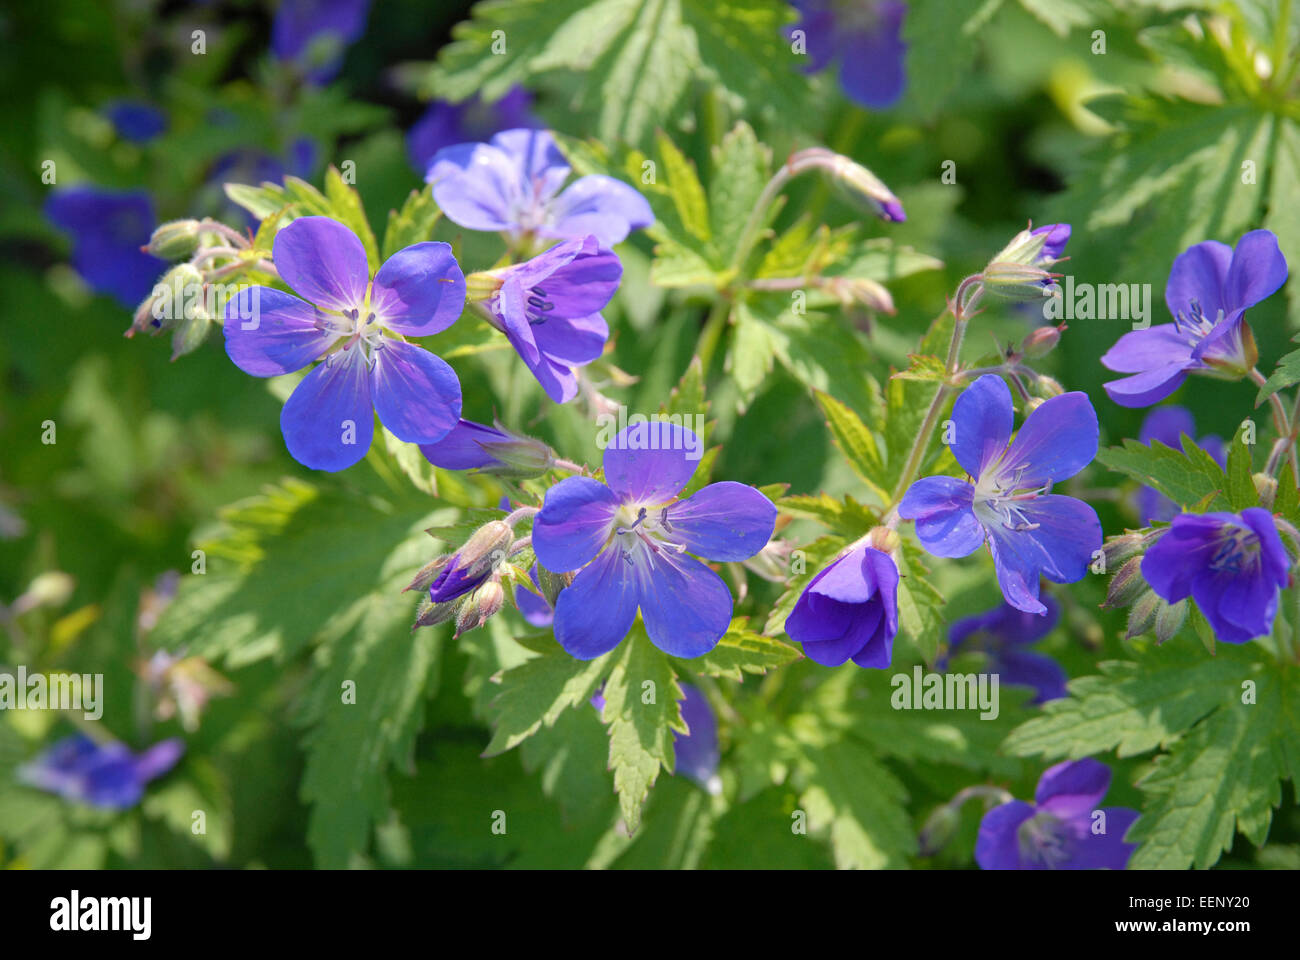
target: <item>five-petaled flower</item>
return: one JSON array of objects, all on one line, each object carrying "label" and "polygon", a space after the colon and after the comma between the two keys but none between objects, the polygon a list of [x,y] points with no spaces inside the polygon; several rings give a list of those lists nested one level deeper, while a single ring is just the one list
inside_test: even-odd
[{"label": "five-petaled flower", "polygon": [[17,771],[20,782],[90,806],[112,809],[127,809],[141,801],[146,783],[167,773],[184,753],[184,743],[177,739],[164,740],[136,756],[127,746],[116,742],[98,743],[84,734],[76,734],[60,741]]},{"label": "five-petaled flower", "polygon": [[884,669],[891,664],[893,640],[898,630],[897,591],[900,573],[889,555],[863,542],[856,545],[817,574],[803,591],[784,626],[790,637],[801,644],[807,658],[826,666],[839,666],[850,658],[860,667]]},{"label": "five-petaled flower", "polygon": [[1244,312],[1276,291],[1287,279],[1288,267],[1274,234],[1262,229],[1243,234],[1234,249],[1213,240],[1194,245],[1175,258],[1165,291],[1166,304],[1176,322],[1125,333],[1101,359],[1106,368],[1132,375],[1103,384],[1113,401],[1128,408],[1155,404],[1175,392],[1190,372],[1236,380],[1254,368],[1258,352]]},{"label": "five-petaled flower", "polygon": [[491,324],[501,329],[551,399],[560,404],[577,396],[578,382],[575,368],[600,357],[610,332],[600,312],[612,298],[620,282],[623,267],[615,253],[601,248],[595,235],[560,243],[530,260],[504,269],[500,274],[501,284],[487,306]]},{"label": "five-petaled flower", "polygon": [[1009,388],[999,376],[982,375],[956,399],[952,413],[955,434],[950,450],[972,481],[943,476],[926,477],[913,483],[899,504],[899,516],[916,521],[916,534],[927,551],[941,557],[966,557],[987,540],[1004,597],[1015,609],[1044,615],[1048,608],[1038,599],[1040,575],[1060,584],[1081,580],[1103,538],[1097,513],[1084,501],[1048,492],[1054,483],[1075,475],[1092,461],[1098,448],[1099,429],[1096,414],[1086,394],[1073,391],[1047,400],[1027,418],[1012,443],[1014,412]]},{"label": "five-petaled flower", "polygon": [[839,60],[839,82],[846,97],[863,106],[882,110],[891,106],[903,95],[907,44],[902,39],[902,23],[908,8],[902,0],[791,0],[803,18],[787,32],[802,31],[810,61],[805,71],[812,73],[824,69],[834,60]]},{"label": "five-petaled flower", "polygon": [[[1144,420],[1138,434],[1138,441],[1149,446],[1154,440],[1177,450],[1181,449],[1181,438],[1184,434],[1190,438],[1195,438],[1195,423],[1191,412],[1181,406],[1168,406],[1153,409]],[[1180,512],[1180,507],[1173,501],[1152,487],[1143,486],[1136,497],[1140,525],[1147,526],[1153,521],[1167,521]],[[1226,452],[1222,439],[1213,435],[1199,438],[1198,445],[1222,467],[1226,467]]]},{"label": "five-petaled flower", "polygon": [[699,438],[679,425],[664,420],[632,424],[616,435],[604,454],[605,484],[588,477],[568,477],[549,490],[532,527],[532,541],[539,564],[554,572],[578,571],[571,585],[560,592],[555,606],[554,633],[559,644],[576,659],[591,660],[615,648],[631,629],[639,606],[649,639],[664,652],[682,658],[698,657],[714,648],[730,623],[733,601],[724,581],[691,553],[712,561],[741,561],[759,552],[773,534],[777,509],[755,488],[731,481],[711,484],[682,500],[678,497],[699,464],[687,454],[700,448]]},{"label": "five-petaled flower", "polygon": [[1060,608],[1049,594],[1039,597],[1048,612],[1042,616],[1019,610],[1005,602],[982,614],[958,620],[950,626],[948,652],[935,666],[940,670],[946,670],[949,659],[960,652],[977,651],[985,653],[988,659],[987,670],[998,674],[1002,683],[1031,687],[1036,691],[1034,705],[1066,696],[1066,673],[1052,657],[1027,649],[1050,634],[1059,620]]},{"label": "five-petaled flower", "polygon": [[143,191],[117,192],[90,186],[75,186],[52,193],[45,204],[45,216],[56,226],[70,234],[73,242],[71,264],[93,290],[112,296],[125,307],[133,308],[149,294],[159,276],[167,267],[167,263],[143,251],[156,225],[152,202]]},{"label": "five-petaled flower", "polygon": [[1273,516],[1264,508],[1252,507],[1239,513],[1181,514],[1173,518],[1170,526],[1146,552],[1141,563],[1141,573],[1158,596],[1172,604],[1191,596],[1221,641],[1239,644],[1270,632],[1278,606],[1278,591],[1288,585],[1291,560],[1278,534]]},{"label": "five-petaled flower", "polygon": [[1059,763],[1044,772],[1037,785],[1034,804],[1014,799],[987,811],[980,824],[974,855],[982,870],[1036,869],[1124,869],[1136,845],[1123,840],[1139,813],[1129,808],[1099,808],[1110,784],[1111,772],[1105,765],[1091,758]]},{"label": "five-petaled flower", "polygon": [[255,376],[269,377],[293,372],[323,358],[295,389],[282,410],[281,425],[288,450],[297,461],[313,469],[337,471],[355,464],[367,453],[373,438],[375,411],[386,428],[401,440],[420,444],[436,442],[458,424],[462,393],[455,371],[439,357],[406,341],[403,336],[426,336],[445,330],[460,316],[465,300],[465,279],[447,243],[421,242],[398,251],[381,266],[371,281],[365,250],[352,230],[330,218],[313,216],[297,219],[279,231],[273,246],[273,259],[282,279],[306,300],[269,287],[247,287],[227,304],[224,328],[228,354],[239,368]]},{"label": "five-petaled flower", "polygon": [[471,230],[509,233],[516,241],[527,235],[540,238],[567,239],[595,236],[602,246],[609,247],[624,240],[630,231],[651,225],[655,219],[645,198],[627,183],[605,175],[588,175],[576,180],[561,192],[571,169],[548,130],[514,129],[495,134],[488,143],[462,143],[438,151],[425,174],[439,208],[452,222]]}]

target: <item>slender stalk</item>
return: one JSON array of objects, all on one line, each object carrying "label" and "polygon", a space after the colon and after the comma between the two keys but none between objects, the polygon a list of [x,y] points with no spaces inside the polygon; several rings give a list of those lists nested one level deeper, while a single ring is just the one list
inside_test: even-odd
[{"label": "slender stalk", "polygon": [[[1279,436],[1279,441],[1274,447],[1266,466],[1266,473],[1271,477],[1275,477],[1284,457],[1289,453],[1294,477],[1300,480],[1300,460],[1297,455],[1296,442],[1296,428],[1293,424],[1295,418],[1289,415],[1280,395],[1276,391],[1268,397],[1272,408],[1274,427]],[[1252,368],[1248,375],[1253,382],[1262,387],[1267,381],[1263,374],[1256,368]],[[1300,416],[1300,394],[1298,394],[1295,409],[1296,416]]]},{"label": "slender stalk", "polygon": [[714,303],[701,332],[696,351],[706,375],[726,325],[732,300],[720,295]]}]

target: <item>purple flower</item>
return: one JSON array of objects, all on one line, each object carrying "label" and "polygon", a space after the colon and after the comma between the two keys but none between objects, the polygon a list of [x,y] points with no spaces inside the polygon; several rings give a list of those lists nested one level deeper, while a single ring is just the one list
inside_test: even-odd
[{"label": "purple flower", "polygon": [[[674,774],[688,777],[709,792],[715,794],[721,792],[721,783],[717,775],[720,756],[716,717],[706,697],[694,686],[681,681],[679,685],[684,695],[680,708],[682,717],[689,732],[685,734],[673,732],[675,757]],[[590,699],[591,705],[599,712],[603,711],[605,704],[603,688]]]},{"label": "purple flower", "polygon": [[526,128],[539,129],[543,124],[531,114],[532,97],[522,86],[515,86],[496,102],[485,103],[476,95],[458,104],[435,99],[425,113],[412,127],[407,136],[407,149],[412,164],[419,172],[427,171],[435,155],[444,148],[464,143],[486,140],[502,130]]},{"label": "purple flower", "polygon": [[323,358],[295,389],[282,410],[281,424],[287,447],[294,458],[312,469],[339,471],[357,462],[367,453],[373,437],[373,409],[388,430],[401,440],[416,443],[436,442],[458,424],[462,392],[456,374],[441,358],[404,340],[404,336],[427,336],[447,329],[460,315],[465,299],[465,279],[447,244],[427,241],[406,247],[388,259],[371,279],[364,247],[351,229],[328,217],[300,217],[278,232],[273,247],[274,262],[283,281],[305,299],[266,286],[242,290],[227,306],[224,326],[227,352],[239,368],[255,376],[268,377],[291,373]]},{"label": "purple flower", "polygon": [[974,857],[983,870],[1040,869],[1124,869],[1136,845],[1122,839],[1138,817],[1138,811],[1126,808],[1098,808],[1112,780],[1110,770],[1093,758],[1059,763],[1044,772],[1038,783],[1033,804],[1014,799],[988,811],[981,820]]},{"label": "purple flower", "polygon": [[77,734],[60,741],[17,771],[18,780],[29,785],[90,806],[112,809],[128,809],[141,801],[146,783],[170,771],[184,752],[184,743],[177,739],[164,740],[136,756],[124,744],[113,742],[100,745],[83,734]]},{"label": "purple flower", "polygon": [[1166,398],[1193,372],[1232,379],[1239,378],[1256,365],[1257,353],[1253,335],[1244,318],[1245,311],[1274,293],[1287,280],[1288,268],[1273,232],[1257,229],[1242,236],[1234,249],[1215,240],[1193,245],[1175,259],[1165,290],[1166,305],[1176,322],[1125,333],[1101,359],[1106,368],[1133,375],[1103,384],[1113,401],[1127,407],[1148,406]]},{"label": "purple flower", "polygon": [[112,123],[120,137],[133,143],[142,144],[149,142],[167,129],[167,116],[160,110],[143,102],[124,100],[117,100],[105,106],[103,112],[107,119]]},{"label": "purple flower", "polygon": [[492,427],[462,419],[441,440],[420,446],[421,453],[435,466],[450,470],[475,470],[499,475],[536,476],[546,471],[554,462],[554,452],[542,441],[506,430],[500,426]]},{"label": "purple flower", "polygon": [[860,667],[884,669],[891,664],[893,640],[898,630],[897,592],[899,576],[895,563],[886,553],[862,543],[837,559],[817,574],[804,590],[787,620],[785,628],[790,637],[801,644],[807,658],[826,666],[839,666],[850,658]]},{"label": "purple flower", "polygon": [[[1195,426],[1192,414],[1181,406],[1168,406],[1154,409],[1147,415],[1139,432],[1138,441],[1149,446],[1154,439],[1176,450],[1181,449],[1181,435],[1195,437]],[[1138,492],[1137,503],[1140,522],[1144,527],[1154,521],[1168,521],[1182,510],[1175,502],[1151,487],[1144,487]],[[1226,452],[1222,440],[1215,436],[1205,436],[1197,442],[1221,467],[1226,467]]]},{"label": "purple flower", "polygon": [[833,60],[839,61],[839,82],[846,97],[862,106],[878,109],[890,108],[901,96],[905,85],[905,58],[907,46],[902,39],[902,24],[907,8],[901,0],[790,0],[803,17],[793,29],[804,31],[810,62],[805,72],[824,70]]},{"label": "purple flower", "polygon": [[319,146],[308,137],[298,137],[290,144],[283,159],[256,148],[242,148],[225,153],[216,160],[207,179],[208,187],[221,198],[217,202],[222,208],[225,219],[242,219],[253,229],[261,222],[248,211],[230,202],[224,193],[224,184],[230,182],[254,185],[265,183],[280,184],[288,174],[304,179],[310,176],[318,161]]},{"label": "purple flower", "polygon": [[1074,391],[1047,400],[1030,415],[1010,444],[1015,415],[1009,389],[999,376],[983,375],[955,401],[952,415],[955,431],[951,452],[974,482],[943,476],[926,477],[913,483],[899,505],[899,516],[916,520],[917,537],[929,552],[940,557],[964,557],[987,540],[1005,600],[1018,610],[1044,615],[1048,609],[1038,600],[1040,575],[1059,583],[1075,582],[1085,576],[1094,551],[1101,548],[1102,530],[1094,509],[1079,499],[1048,493],[1053,483],[1075,475],[1092,461],[1097,451],[1099,432],[1096,414],[1086,394]]},{"label": "purple flower", "polygon": [[[554,611],[545,598],[521,586],[516,585],[514,594],[517,607],[527,623],[535,627],[547,628],[552,625],[554,618]],[[538,585],[538,569],[535,563],[530,571],[530,578],[534,584]]]},{"label": "purple flower", "polygon": [[558,239],[594,237],[607,248],[624,240],[631,230],[643,228],[655,221],[646,199],[628,184],[605,175],[582,176],[560,192],[571,170],[549,130],[513,129],[497,133],[488,143],[464,143],[444,148],[435,155],[426,174],[438,206],[450,220],[468,229],[492,232],[503,231],[518,239],[525,235]]},{"label": "purple flower", "polygon": [[715,561],[739,561],[757,554],[772,536],[776,507],[755,488],[733,482],[712,483],[683,500],[677,497],[699,464],[689,454],[700,449],[700,439],[689,430],[665,420],[632,424],[616,435],[604,455],[605,484],[588,477],[569,477],[548,490],[531,532],[538,562],[552,572],[578,571],[573,583],[558,594],[553,631],[559,644],[576,659],[591,660],[615,648],[631,629],[639,606],[649,639],[665,653],[688,660],[712,650],[731,622],[732,598],[724,581],[691,553]]},{"label": "purple flower", "polygon": [[1141,563],[1141,574],[1158,596],[1173,604],[1191,595],[1221,641],[1238,644],[1269,633],[1278,607],[1278,590],[1287,586],[1291,561],[1277,532],[1273,516],[1263,508],[1253,507],[1237,513],[1180,514],[1172,519],[1170,526],[1146,552]]},{"label": "purple flower", "polygon": [[945,670],[949,658],[962,649],[983,651],[987,656],[989,669],[999,675],[1002,683],[1031,687],[1037,691],[1034,704],[1066,696],[1066,674],[1059,664],[1049,656],[1026,649],[1051,633],[1059,619],[1059,606],[1053,598],[1045,595],[1040,598],[1047,610],[1043,617],[1019,610],[1006,603],[979,615],[958,620],[950,628],[948,653],[937,664],[938,669]]},{"label": "purple flower", "polygon": [[561,404],[574,398],[578,390],[575,368],[600,357],[608,336],[608,326],[599,312],[609,301],[618,287],[623,265],[614,253],[600,247],[595,235],[560,243],[530,260],[503,270],[501,285],[488,307],[493,324],[501,329],[552,400]]},{"label": "purple flower", "polygon": [[319,84],[329,81],[339,70],[346,47],[359,39],[364,31],[370,5],[369,0],[281,0],[272,25],[272,50],[279,60],[298,64],[311,82]]},{"label": "purple flower", "polygon": [[514,541],[513,528],[503,520],[493,520],[481,526],[442,566],[429,588],[430,598],[433,603],[444,603],[455,599],[475,589],[487,581],[505,558]]},{"label": "purple flower", "polygon": [[144,191],[114,192],[91,186],[78,186],[52,192],[45,205],[45,215],[55,226],[72,235],[72,265],[94,291],[114,297],[124,307],[134,308],[150,293],[156,280],[167,266],[165,262],[141,250],[148,243],[156,224],[152,202]]}]

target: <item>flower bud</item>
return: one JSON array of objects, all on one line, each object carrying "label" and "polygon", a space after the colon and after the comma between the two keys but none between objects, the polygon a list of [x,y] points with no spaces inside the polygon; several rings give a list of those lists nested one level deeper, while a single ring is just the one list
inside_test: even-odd
[{"label": "flower bud", "polygon": [[1063,386],[1057,381],[1050,377],[1040,375],[1035,382],[1035,389],[1046,399],[1050,399],[1054,397],[1060,396],[1065,392]]},{"label": "flower bud", "polygon": [[15,600],[9,609],[12,616],[18,616],[40,607],[60,607],[69,600],[75,587],[75,580],[71,575],[61,571],[48,571],[36,576],[30,583],[24,593]]},{"label": "flower bud", "polygon": [[480,448],[495,461],[480,467],[479,472],[516,479],[527,479],[541,476],[554,465],[555,455],[550,446],[538,439],[509,431],[498,422],[495,426],[502,439],[486,438],[479,441]]},{"label": "flower bud", "polygon": [[486,582],[470,595],[461,605],[456,617],[456,636],[482,626],[503,607],[505,598],[504,590],[499,580],[494,578]]},{"label": "flower bud", "polygon": [[493,520],[479,528],[451,558],[430,585],[430,600],[436,603],[450,601],[473,590],[485,581],[504,560],[514,540],[514,530],[502,520]]},{"label": "flower bud", "polygon": [[986,292],[1007,300],[1022,301],[1040,300],[1044,295],[1051,296],[1052,274],[1041,267],[1009,261],[996,261],[990,263],[983,272],[983,285]]},{"label": "flower bud", "polygon": [[1067,327],[1062,323],[1059,327],[1053,326],[1040,327],[1030,332],[1022,341],[1020,352],[1025,356],[1031,359],[1039,359],[1050,353],[1060,342],[1061,335]]},{"label": "flower bud", "polygon": [[1144,550],[1149,538],[1142,533],[1127,533],[1109,539],[1103,546],[1103,556],[1107,570],[1117,567]]},{"label": "flower bud", "polygon": [[864,306],[871,310],[892,315],[896,314],[896,309],[890,292],[876,281],[864,277],[831,276],[822,278],[821,285],[839,300],[845,308],[858,304]]},{"label": "flower bud", "polygon": [[162,259],[174,261],[192,255],[197,248],[200,232],[200,223],[192,218],[165,223],[156,228],[150,238],[149,243],[141,250]]},{"label": "flower bud", "polygon": [[1266,508],[1270,509],[1275,501],[1278,488],[1278,480],[1262,472],[1253,474],[1252,479],[1261,504]]},{"label": "flower bud", "polygon": [[445,554],[436,558],[425,565],[418,571],[408,586],[404,588],[404,592],[412,590],[419,590],[423,591],[428,589],[439,572],[451,559],[451,555]]},{"label": "flower bud", "polygon": [[1157,610],[1154,622],[1154,628],[1157,644],[1162,644],[1177,634],[1183,625],[1188,614],[1188,601],[1184,599],[1171,605],[1163,601]]},{"label": "flower bud", "polygon": [[1154,626],[1157,615],[1164,601],[1152,591],[1148,589],[1134,602],[1130,611],[1125,638],[1131,639],[1150,632]]},{"label": "flower bud", "polygon": [[422,598],[418,608],[416,618],[412,626],[413,630],[423,626],[432,626],[448,621],[454,617],[463,603],[463,598],[459,598],[450,602],[440,603],[433,602],[427,598]]},{"label": "flower bud", "polygon": [[847,157],[824,148],[816,147],[800,151],[789,157],[788,168],[795,174],[812,169],[823,170],[852,202],[865,206],[884,221],[901,222],[907,219],[900,199],[877,177],[867,168]]},{"label": "flower bud", "polygon": [[1115,609],[1127,607],[1137,600],[1146,588],[1146,583],[1141,574],[1140,568],[1142,557],[1133,555],[1123,563],[1110,582],[1106,598],[1101,605],[1105,609]]},{"label": "flower bud", "polygon": [[960,824],[959,811],[949,802],[938,807],[927,819],[918,837],[919,854],[924,857],[934,856],[949,842],[956,832]]}]

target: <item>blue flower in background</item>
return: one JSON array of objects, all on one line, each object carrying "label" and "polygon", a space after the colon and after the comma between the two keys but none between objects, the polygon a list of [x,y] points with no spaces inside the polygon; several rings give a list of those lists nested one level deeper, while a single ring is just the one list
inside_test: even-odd
[{"label": "blue flower in background", "polygon": [[121,138],[139,144],[147,143],[165,131],[168,124],[166,115],[160,110],[148,104],[136,101],[120,100],[106,105],[103,111]]},{"label": "blue flower in background", "polygon": [[893,640],[898,630],[897,592],[899,576],[895,563],[887,554],[863,543],[858,545],[818,573],[803,591],[784,626],[790,637],[801,644],[807,658],[826,666],[838,666],[851,658],[857,666],[884,669],[891,664]]},{"label": "blue flower in background", "polygon": [[[1195,426],[1192,414],[1181,406],[1168,406],[1151,410],[1139,430],[1138,441],[1149,446],[1154,439],[1176,450],[1181,450],[1181,435],[1195,438]],[[1152,487],[1144,487],[1138,492],[1137,502],[1140,524],[1145,526],[1154,521],[1167,521],[1181,512],[1181,508],[1173,501]],[[1197,442],[1221,467],[1226,468],[1226,452],[1222,439],[1216,436],[1205,436]]]},{"label": "blue flower in background", "polygon": [[1145,407],[1167,398],[1192,372],[1236,380],[1254,367],[1258,353],[1250,327],[1244,322],[1245,311],[1273,294],[1287,279],[1288,267],[1274,234],[1267,230],[1255,230],[1242,235],[1235,248],[1211,240],[1191,246],[1174,260],[1165,291],[1166,304],[1176,322],[1125,333],[1100,360],[1108,369],[1132,375],[1103,384],[1113,401],[1125,407]]},{"label": "blue flower in background", "polygon": [[77,186],[55,191],[46,201],[45,216],[57,227],[69,234],[72,240],[71,264],[94,291],[111,296],[124,306],[133,309],[151,292],[158,277],[168,267],[167,263],[142,251],[157,224],[151,200],[143,191],[117,192],[90,186]]},{"label": "blue flower in background", "polygon": [[413,168],[422,173],[427,171],[435,155],[444,148],[471,142],[484,141],[504,130],[542,127],[542,123],[531,114],[532,97],[523,87],[515,86],[497,101],[486,103],[476,95],[460,103],[434,100],[424,114],[411,128],[407,136],[407,149]]},{"label": "blue flower in background", "polygon": [[406,341],[403,336],[426,336],[445,330],[459,318],[465,299],[465,279],[447,243],[421,242],[398,251],[379,268],[371,281],[365,250],[356,235],[342,223],[323,216],[297,218],[278,232],[273,245],[273,259],[282,279],[305,300],[270,287],[245,288],[227,306],[224,328],[228,355],[244,371],[260,378],[287,374],[323,359],[297,386],[282,410],[281,426],[290,454],[312,469],[339,471],[361,460],[373,440],[374,411],[390,432],[406,442],[429,443],[440,439],[458,424],[462,393],[455,371],[439,357]]},{"label": "blue flower in background", "polygon": [[1273,516],[1264,508],[1252,507],[1239,513],[1178,514],[1156,543],[1147,550],[1141,562],[1141,574],[1158,596],[1172,604],[1191,596],[1220,641],[1238,644],[1269,633],[1278,608],[1278,591],[1288,585],[1291,560],[1278,534]]},{"label": "blue flower in background", "polygon": [[136,756],[122,743],[99,744],[83,734],[77,734],[60,741],[17,771],[18,781],[70,800],[101,808],[128,809],[141,801],[146,783],[166,773],[177,763],[184,751],[184,743],[177,739],[164,740]]},{"label": "blue flower in background", "polygon": [[1124,842],[1124,836],[1138,817],[1138,812],[1124,807],[1099,808],[1112,779],[1110,769],[1093,758],[1062,762],[1045,771],[1037,784],[1034,804],[1015,799],[989,810],[981,820],[974,856],[980,867],[985,870],[1038,869],[1124,869],[1136,845]]},{"label": "blue flower in background", "polygon": [[316,167],[319,159],[319,147],[311,138],[301,137],[290,143],[283,159],[256,148],[240,148],[226,153],[217,158],[207,178],[207,184],[219,197],[215,205],[224,209],[223,218],[228,220],[243,219],[250,228],[256,228],[260,221],[245,209],[234,204],[226,198],[223,187],[225,183],[239,183],[257,186],[265,182],[281,184],[286,176],[292,175],[304,179],[309,178]]},{"label": "blue flower in background", "polygon": [[551,399],[560,404],[575,398],[578,390],[575,368],[597,359],[602,353],[610,331],[600,312],[615,294],[622,275],[622,264],[614,253],[600,247],[594,235],[558,244],[530,260],[504,269],[501,284],[489,307],[492,323],[502,331]]},{"label": "blue flower in background", "polygon": [[370,6],[369,0],[281,0],[272,25],[272,49],[276,57],[282,61],[294,63],[302,69],[307,79],[318,84],[327,82],[337,74],[347,47],[360,38],[364,31]]},{"label": "blue flower in background", "polygon": [[1060,665],[1049,656],[1026,649],[1049,635],[1059,622],[1060,608],[1050,595],[1040,597],[1047,613],[1041,616],[1019,610],[1006,603],[984,613],[953,622],[949,632],[949,650],[936,665],[939,670],[945,670],[949,659],[961,652],[978,651],[987,654],[989,671],[999,675],[1001,683],[1031,687],[1036,691],[1035,704],[1066,696],[1067,675]]},{"label": "blue flower in background", "polygon": [[596,237],[602,247],[609,247],[624,240],[631,230],[643,228],[655,221],[646,198],[628,184],[609,176],[592,175],[579,178],[560,192],[572,171],[548,130],[514,129],[495,134],[488,143],[462,143],[437,152],[425,175],[440,209],[453,222],[468,229],[490,232],[505,231],[517,240],[525,235],[556,239]]},{"label": "blue flower in background", "polygon": [[[684,695],[680,707],[681,715],[689,732],[685,734],[673,732],[675,761],[673,774],[687,777],[712,794],[720,793],[722,785],[716,773],[721,760],[716,717],[706,697],[695,686],[682,682],[678,683]],[[602,691],[592,695],[590,702],[598,712],[603,712],[606,702]]]},{"label": "blue flower in background", "polygon": [[702,442],[693,432],[664,420],[629,425],[614,438],[604,453],[605,484],[588,477],[569,477],[548,490],[531,532],[538,562],[552,572],[578,571],[571,585],[559,592],[553,629],[558,643],[576,659],[591,660],[615,648],[630,631],[639,606],[649,639],[665,653],[689,660],[714,648],[730,623],[733,599],[724,581],[691,553],[715,561],[739,561],[755,555],[766,545],[774,529],[777,508],[757,489],[735,482],[712,483],[683,500],[677,498],[697,468]]},{"label": "blue flower in background", "polygon": [[916,521],[916,534],[928,552],[941,557],[966,557],[987,540],[1003,595],[1014,608],[1041,615],[1048,610],[1038,599],[1040,575],[1060,584],[1081,580],[1102,540],[1101,524],[1092,506],[1074,498],[1048,493],[1054,483],[1071,477],[1093,461],[1098,447],[1099,429],[1096,414],[1086,394],[1074,391],[1049,399],[1028,416],[1013,442],[1014,410],[1009,389],[1000,376],[983,375],[954,402],[952,454],[974,482],[943,476],[926,477],[913,483],[899,505],[899,516]]},{"label": "blue flower in background", "polygon": [[[547,628],[552,625],[554,618],[554,611],[545,598],[521,586],[516,585],[514,594],[517,607],[527,623],[535,627]],[[535,563],[530,570],[530,578],[534,584],[538,584],[538,568]]]},{"label": "blue flower in background", "polygon": [[826,68],[834,61],[839,62],[839,81],[845,96],[859,105],[876,109],[888,108],[898,101],[905,87],[905,62],[907,46],[902,37],[902,24],[908,7],[899,0],[790,0],[802,16],[800,21],[786,32],[803,31],[809,61],[806,72],[812,73]]}]

